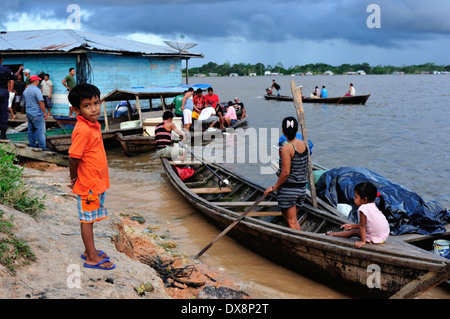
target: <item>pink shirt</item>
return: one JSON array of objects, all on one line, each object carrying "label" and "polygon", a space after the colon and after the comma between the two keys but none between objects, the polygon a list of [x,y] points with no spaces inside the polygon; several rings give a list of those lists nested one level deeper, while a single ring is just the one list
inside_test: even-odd
[{"label": "pink shirt", "polygon": [[382,212],[378,208],[375,203],[371,202],[373,203],[364,204],[359,207],[358,211],[363,213],[366,217],[366,242],[381,243],[385,241],[388,238],[390,230],[388,222],[386,218]]},{"label": "pink shirt", "polygon": [[227,110],[227,113],[225,115],[226,118],[230,118],[232,120],[237,120],[237,117],[235,109],[233,106],[229,106]]}]

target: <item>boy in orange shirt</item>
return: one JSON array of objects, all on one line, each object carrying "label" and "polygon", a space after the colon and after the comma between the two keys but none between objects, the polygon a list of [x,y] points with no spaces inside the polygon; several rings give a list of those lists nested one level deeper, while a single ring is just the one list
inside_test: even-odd
[{"label": "boy in orange shirt", "polygon": [[86,250],[80,257],[85,260],[84,266],[89,268],[109,270],[115,268],[115,264],[110,261],[108,256],[102,251],[95,249],[93,229],[93,223],[102,219],[108,218],[107,211],[104,206],[105,192],[109,187],[108,165],[101,132],[101,127],[97,120],[101,113],[100,91],[96,86],[89,84],[79,84],[72,89],[69,94],[69,100],[77,117],[77,122],[72,134],[72,144],[69,150],[70,186],[78,197],[78,209],[81,226],[81,235]]}]

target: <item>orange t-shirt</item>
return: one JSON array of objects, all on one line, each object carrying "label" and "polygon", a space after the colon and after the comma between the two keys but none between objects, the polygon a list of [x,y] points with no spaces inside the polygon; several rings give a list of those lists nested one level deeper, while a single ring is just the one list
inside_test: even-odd
[{"label": "orange t-shirt", "polygon": [[108,169],[108,165],[101,132],[101,125],[97,122],[93,123],[85,119],[80,114],[77,118],[77,123],[72,133],[72,144],[69,150],[69,156],[80,160],[77,172],[77,179],[72,192],[79,195],[87,195],[91,190],[94,195],[100,194],[110,187]]}]

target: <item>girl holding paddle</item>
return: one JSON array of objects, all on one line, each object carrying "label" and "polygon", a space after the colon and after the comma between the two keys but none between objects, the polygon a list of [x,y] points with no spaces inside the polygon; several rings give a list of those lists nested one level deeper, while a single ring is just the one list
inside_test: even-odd
[{"label": "girl holding paddle", "polygon": [[306,194],[306,190],[308,163],[307,147],[303,141],[296,138],[296,134],[298,130],[298,121],[293,117],[286,117],[282,122],[282,129],[283,133],[287,138],[287,143],[280,148],[279,169],[277,173],[278,177],[278,181],[272,186],[266,189],[264,195],[277,190],[277,195],[278,205],[281,209],[284,217],[290,228],[300,230],[300,226],[297,219],[298,210],[303,204]]}]

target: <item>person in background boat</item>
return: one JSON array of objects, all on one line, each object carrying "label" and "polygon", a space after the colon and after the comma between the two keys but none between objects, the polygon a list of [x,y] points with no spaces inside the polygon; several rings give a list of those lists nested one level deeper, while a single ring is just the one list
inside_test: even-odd
[{"label": "person in background boat", "polygon": [[272,82],[272,86],[270,88],[271,90],[276,89],[277,91],[277,96],[280,97],[281,95],[281,88],[279,84],[278,85],[274,79]]},{"label": "person in background boat", "polygon": [[51,95],[52,97],[53,88],[53,84],[51,80],[49,78],[49,74],[44,74],[44,79],[41,83],[41,90],[44,100],[45,107],[47,108],[48,112],[48,116],[51,116],[52,100]]},{"label": "person in background boat", "polygon": [[26,112],[28,124],[28,138],[30,147],[34,148],[36,147],[40,148],[44,150],[48,150],[46,147],[46,137],[45,139],[46,125],[45,121],[47,118],[47,113],[45,108],[44,99],[41,91],[38,87],[41,80],[37,75],[31,75],[30,78],[30,84],[25,90],[23,94],[26,102]]},{"label": "person in background boat", "polygon": [[316,97],[320,97],[321,90],[320,90],[318,86],[315,86],[315,90],[314,90]]},{"label": "person in background boat", "polygon": [[314,91],[314,92],[310,94],[310,98],[319,98],[319,95],[318,97],[316,91]]},{"label": "person in background boat", "polygon": [[203,92],[201,88],[198,88],[193,98],[194,108],[194,110],[192,114],[192,118],[194,119],[198,119],[201,112],[205,107],[205,97],[203,96]]},{"label": "person in background boat", "polygon": [[187,92],[187,90],[186,89],[183,93],[175,97],[173,101],[174,107],[174,112],[176,117],[183,117],[183,113],[181,109],[181,108],[183,101],[184,96]]},{"label": "person in background boat", "polygon": [[13,109],[14,113],[17,113],[19,110],[23,115],[25,112],[25,103],[23,98],[23,94],[26,85],[21,74],[19,73],[18,72],[16,80],[14,82],[14,87],[15,99]]},{"label": "person in background boat", "polygon": [[234,100],[234,106],[236,110],[237,119],[240,120],[241,120],[246,117],[246,113],[244,104],[241,102],[240,101],[238,97],[235,97]]},{"label": "person in background boat", "polygon": [[325,87],[326,86],[322,86],[320,97],[323,98],[327,98],[328,94],[327,95],[327,91]]},{"label": "person in background boat", "polygon": [[280,157],[279,163],[278,178],[277,182],[272,186],[266,189],[264,195],[277,190],[277,195],[278,205],[281,209],[284,217],[290,228],[300,230],[300,226],[298,222],[297,215],[301,206],[302,206],[306,196],[306,189],[308,160],[307,147],[303,141],[296,138],[296,134],[298,130],[298,123],[296,119],[292,117],[286,117],[282,122],[282,132],[286,137],[288,143],[281,147],[279,151]]},{"label": "person in background boat", "polygon": [[81,228],[81,235],[85,248],[80,257],[85,260],[84,267],[105,270],[115,269],[115,264],[111,262],[109,256],[102,251],[96,249],[93,230],[93,226],[95,222],[108,218],[107,210],[104,205],[106,190],[110,188],[107,157],[104,148],[101,127],[97,120],[101,113],[100,91],[96,86],[89,84],[79,84],[71,89],[68,97],[74,111],[77,115],[77,122],[72,133],[72,144],[69,149],[69,159],[70,185],[68,185],[77,196],[79,217]]},{"label": "person in background boat", "polygon": [[182,160],[185,154],[185,150],[177,145],[174,145],[172,139],[172,131],[175,131],[178,135],[182,137],[183,142],[186,138],[186,137],[183,131],[177,128],[177,127],[172,121],[174,114],[170,111],[165,111],[163,115],[163,122],[157,125],[155,131],[155,135],[156,153],[159,157],[170,158],[174,160]]},{"label": "person in background boat", "polygon": [[194,88],[190,87],[183,97],[181,109],[183,113],[183,120],[184,130],[189,131],[192,124],[192,115],[194,106],[193,101]]},{"label": "person in background boat", "polygon": [[[67,90],[67,94],[69,94],[72,88],[75,87],[76,83],[74,77],[76,73],[76,72],[75,68],[71,68],[69,69],[69,73],[62,81],[62,83]],[[73,115],[73,111],[72,106],[70,103],[70,99],[69,101],[69,117],[72,117]]]},{"label": "person in background boat", "polygon": [[199,114],[198,120],[200,124],[200,127],[203,127],[204,124],[209,125],[208,130],[215,130],[214,127],[220,120],[218,116],[216,116],[216,112],[212,105],[208,105],[202,110],[200,116]]},{"label": "person in background boat", "polygon": [[136,106],[131,104],[129,101],[119,101],[116,107],[114,115],[115,117],[128,116],[129,113],[130,115],[130,116],[134,114],[136,110]]},{"label": "person in background boat", "polygon": [[10,111],[8,107],[9,95],[9,90],[11,83],[17,76],[21,72],[24,67],[20,66],[18,71],[14,74],[9,68],[2,65],[3,61],[3,57],[0,53],[0,139],[6,139],[6,131],[8,128],[8,120]]},{"label": "person in background boat", "polygon": [[226,113],[224,116],[224,125],[228,127],[230,127],[234,124],[237,123],[237,119],[236,110],[232,101],[229,101],[227,106],[226,107]]},{"label": "person in background boat", "polygon": [[224,112],[221,105],[220,104],[219,97],[214,92],[213,88],[211,87],[207,88],[208,93],[205,97],[205,106],[209,106],[210,105],[215,109],[216,115],[217,116],[219,117],[220,129],[224,128],[223,122],[223,118]]},{"label": "person in background boat", "polygon": [[25,69],[23,72],[23,73],[26,78],[24,79],[25,85],[25,90],[30,84],[30,76],[31,72],[30,69]]},{"label": "person in background boat", "polygon": [[[377,189],[372,183],[368,182],[356,184],[354,191],[354,203],[358,206],[359,218],[359,224],[345,224],[340,227],[346,230],[339,232],[334,232],[330,231],[326,232],[326,235],[331,236],[348,238],[353,236],[357,236],[361,238],[361,241],[355,241],[355,247],[359,248],[368,243],[381,244],[388,238],[390,230],[388,222],[385,216],[378,208],[374,202],[377,196]],[[380,195],[381,205],[384,205],[384,200]]]},{"label": "person in background boat", "polygon": [[349,88],[349,90],[345,96],[355,96],[356,94],[355,90],[352,83],[350,83]]}]

